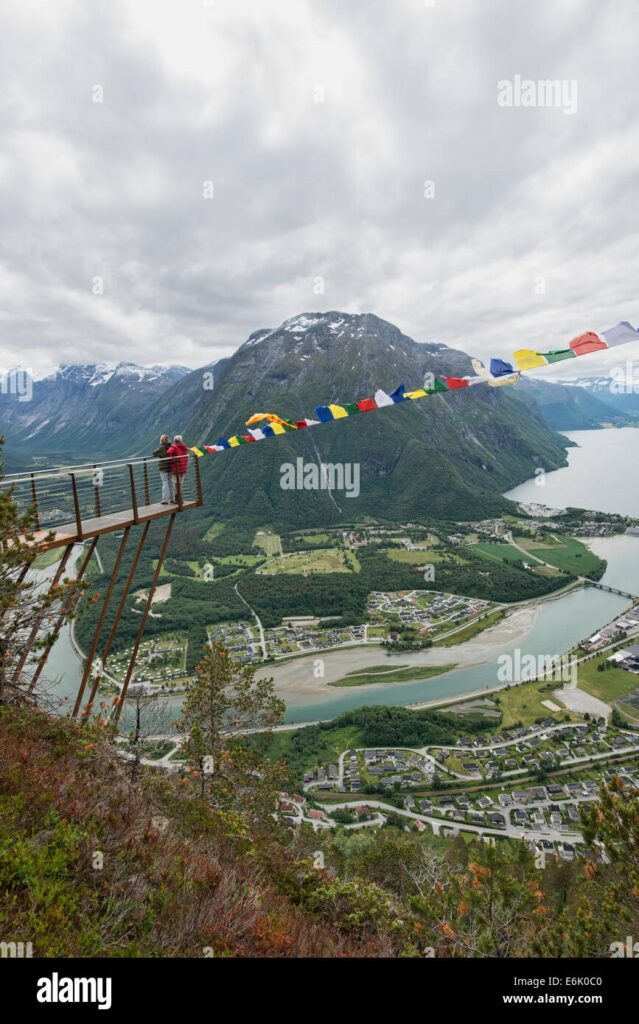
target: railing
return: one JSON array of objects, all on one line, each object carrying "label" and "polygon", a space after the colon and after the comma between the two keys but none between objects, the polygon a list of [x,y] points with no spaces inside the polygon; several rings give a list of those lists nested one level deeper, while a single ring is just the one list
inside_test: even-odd
[{"label": "railing", "polygon": [[[0,480],[0,489],[9,491],[22,514],[32,508],[35,516],[34,531],[71,534],[81,541],[86,534],[94,534],[113,517],[136,524],[162,512],[162,480],[159,469],[160,460],[156,458],[138,458],[128,460],[94,463],[9,475]],[[190,454],[176,458],[186,460],[186,473],[172,477],[174,488],[174,503],[165,507],[167,512],[203,503],[198,458]]]}]

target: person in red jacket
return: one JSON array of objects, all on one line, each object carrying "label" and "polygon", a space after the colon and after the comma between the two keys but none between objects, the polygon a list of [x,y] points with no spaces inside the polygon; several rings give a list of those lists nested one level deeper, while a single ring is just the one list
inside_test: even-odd
[{"label": "person in red jacket", "polygon": [[187,471],[189,458],[189,450],[183,440],[182,435],[175,435],[172,445],[168,448],[166,454],[172,459],[170,464],[174,487],[174,493],[181,494],[182,490],[183,478]]}]

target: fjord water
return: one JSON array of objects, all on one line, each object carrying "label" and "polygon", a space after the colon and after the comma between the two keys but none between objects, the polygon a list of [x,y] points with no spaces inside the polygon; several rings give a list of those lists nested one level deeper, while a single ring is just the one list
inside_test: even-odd
[{"label": "fjord water", "polygon": [[639,428],[622,428],[566,432],[565,436],[578,446],[568,449],[568,466],[531,479],[506,493],[506,497],[519,502],[544,504],[552,508],[564,508],[569,506],[639,517]]},{"label": "fjord water", "polygon": [[[608,622],[628,606],[626,599],[590,587],[541,604],[535,624],[523,640],[496,649],[490,661],[416,683],[391,684],[341,689],[330,688],[326,699],[300,703],[289,701],[286,721],[294,722],[332,718],[344,711],[369,703],[405,704],[439,700],[493,688],[497,685],[497,658],[502,654],[513,654],[518,647],[522,654],[560,654]],[[566,436],[577,445],[568,450],[568,466],[546,474],[544,484],[540,486],[536,476],[505,495],[513,500],[543,504],[555,508],[578,507],[639,517],[639,428],[568,432]],[[619,535],[589,540],[590,548],[609,564],[601,581],[639,595],[639,536]],[[410,664],[410,655],[396,657],[397,664]],[[348,652],[344,652],[344,675],[349,671]]]},{"label": "fjord water", "polygon": [[[595,631],[628,606],[627,599],[589,587],[541,604],[535,624],[523,639],[496,649],[488,662],[413,683],[378,684],[371,686],[344,688],[327,687],[326,696],[288,697],[286,722],[304,722],[330,718],[364,704],[410,704],[443,699],[493,688],[497,685],[497,656],[520,649],[522,654],[559,654]],[[575,506],[639,516],[639,475],[636,470],[639,447],[639,429],[572,432],[569,436],[581,447],[569,449],[567,467],[548,474],[543,488],[532,479],[507,494],[520,501],[533,501],[555,507]],[[602,581],[633,593],[639,593],[639,537],[621,535],[607,538],[597,538],[589,542],[595,553],[609,562]],[[68,625],[63,631],[49,658],[48,677],[56,680],[56,691],[59,696],[75,696],[81,675],[81,664],[72,646]],[[388,659],[380,648],[380,664],[388,661],[388,667],[411,664],[411,654]],[[349,661],[356,651],[340,651],[344,675],[353,668]],[[313,658],[299,660],[300,673],[312,671]],[[267,669],[277,678],[276,665]]]}]

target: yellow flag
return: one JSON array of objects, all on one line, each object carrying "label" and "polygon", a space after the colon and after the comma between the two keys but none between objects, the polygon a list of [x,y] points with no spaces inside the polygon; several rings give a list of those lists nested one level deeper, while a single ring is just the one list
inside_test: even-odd
[{"label": "yellow flag", "polygon": [[344,407],[337,405],[329,405],[328,407],[333,415],[333,418],[336,419],[348,417],[348,413]]},{"label": "yellow flag", "polygon": [[189,449],[189,450],[198,457],[202,457],[203,453],[198,447],[194,446]]},{"label": "yellow flag", "polygon": [[522,349],[514,352],[514,359],[519,370],[527,370],[536,368],[548,364],[546,357],[534,350]]}]

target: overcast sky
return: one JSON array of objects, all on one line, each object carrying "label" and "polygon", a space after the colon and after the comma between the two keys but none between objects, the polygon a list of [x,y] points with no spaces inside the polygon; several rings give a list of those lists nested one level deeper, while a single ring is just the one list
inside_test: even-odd
[{"label": "overcast sky", "polygon": [[[41,371],[62,362],[177,362],[196,367],[233,351],[258,327],[273,326],[302,311],[374,312],[419,341],[441,341],[482,357],[508,355],[515,347],[560,347],[583,329],[606,329],[623,318],[637,323],[637,174],[639,163],[637,10],[635,0],[537,0],[529,5],[505,0],[150,0],[1,0],[0,22],[0,366]],[[562,80],[572,101],[559,106],[499,106],[498,81]],[[579,372],[596,372],[619,363],[620,351],[581,362]]]}]

